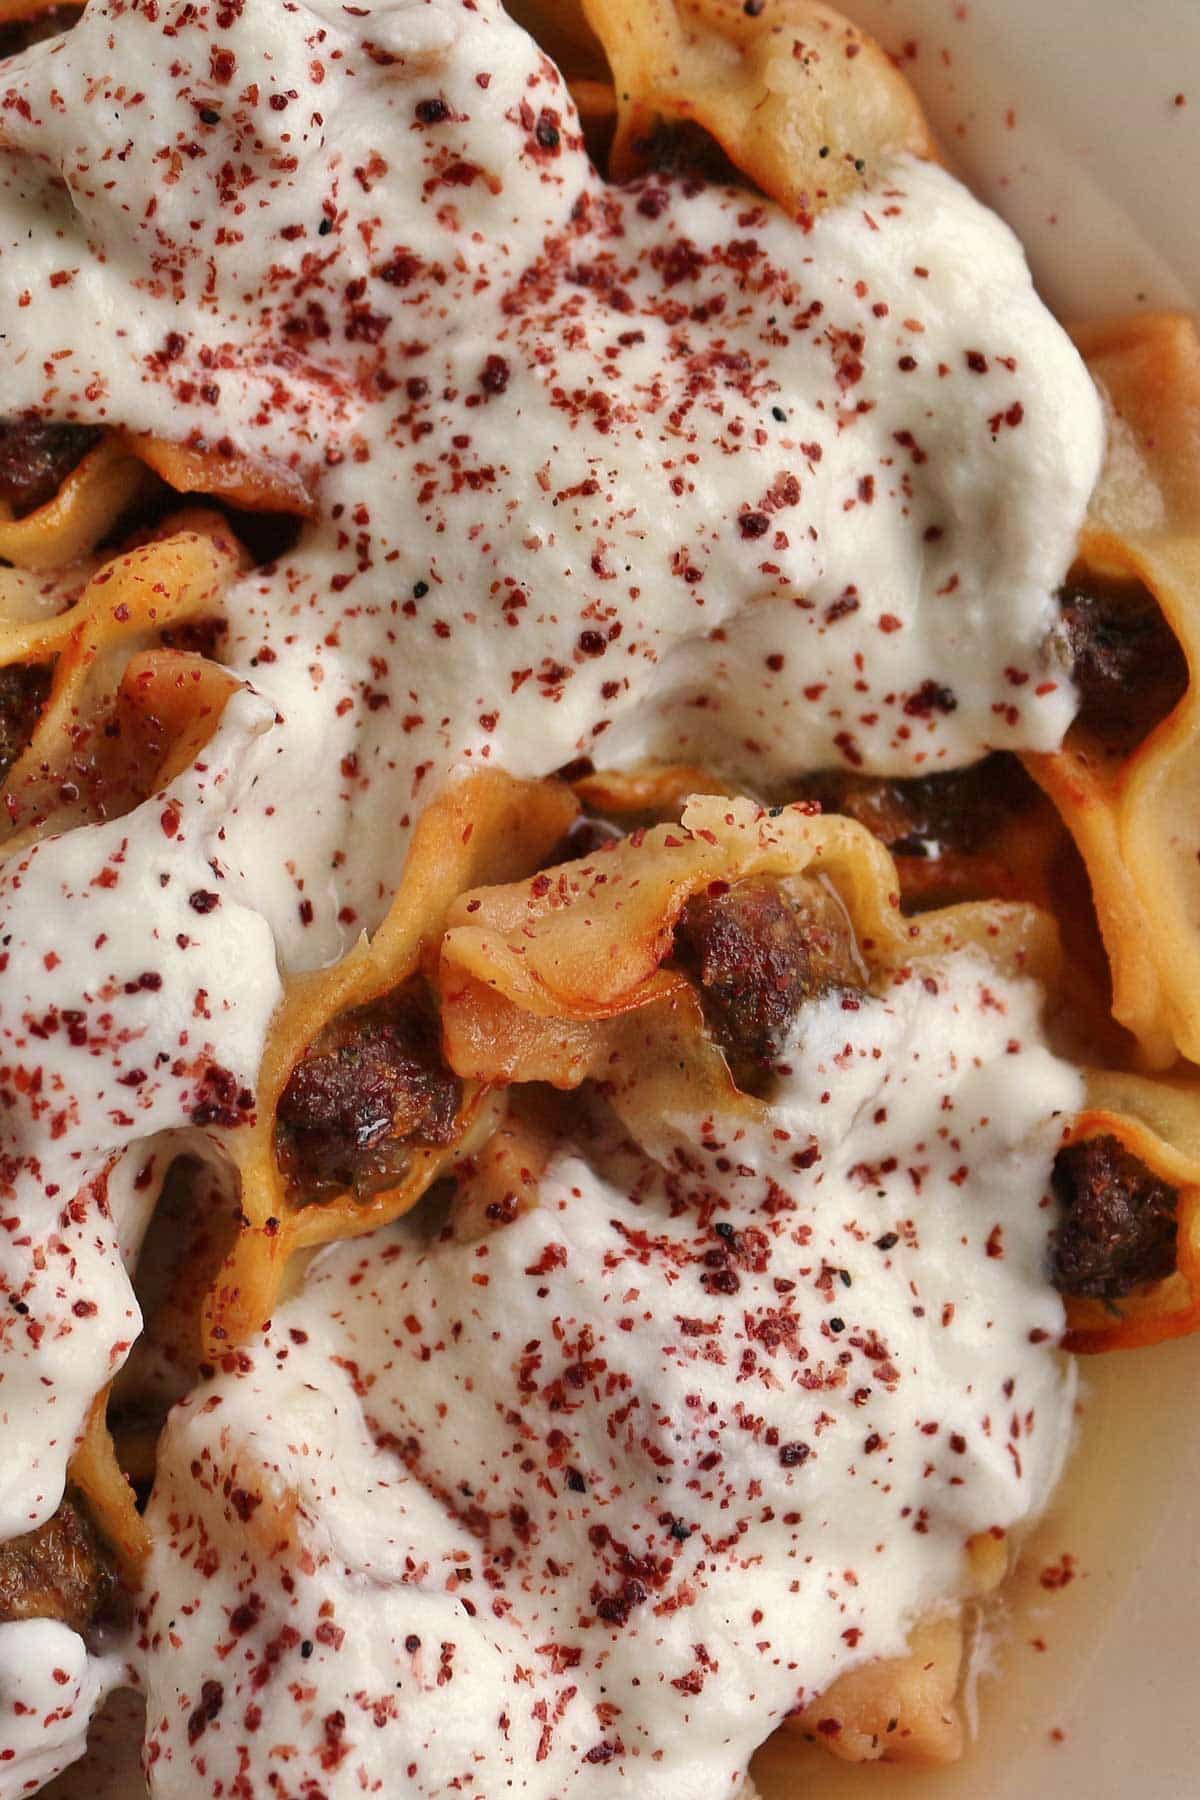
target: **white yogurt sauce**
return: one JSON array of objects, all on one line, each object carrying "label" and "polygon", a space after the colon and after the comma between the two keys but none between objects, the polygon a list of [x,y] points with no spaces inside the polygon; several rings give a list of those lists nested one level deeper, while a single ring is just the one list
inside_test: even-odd
[{"label": "white yogurt sauce", "polygon": [[[412,819],[453,770],[489,762],[536,776],[580,754],[626,765],[652,753],[720,765],[761,790],[830,763],[901,774],[967,762],[992,745],[1051,747],[1066,728],[1074,698],[1044,646],[1102,446],[1099,405],[1075,350],[1036,299],[1015,239],[942,170],[907,160],[864,171],[861,195],[803,230],[757,197],[657,177],[611,192],[591,172],[561,79],[492,0],[438,0],[370,9],[251,0],[94,0],[75,30],[4,65],[0,96],[0,262],[10,296],[0,357],[5,411],[125,425],[281,461],[311,483],[318,508],[294,551],[233,587],[223,655],[257,690],[236,695],[202,762],[129,817],[52,840],[0,870],[3,1216],[0,1220],[0,1536],[22,1531],[52,1513],[91,1398],[119,1367],[141,1322],[126,1270],[155,1191],[148,1135],[194,1125],[217,1139],[247,1112],[283,969],[322,965],[379,921],[396,884]],[[1050,1306],[1030,1266],[1021,1304]],[[947,1263],[945,1291],[962,1296],[965,1270]]]},{"label": "white yogurt sauce", "polygon": [[0,1624],[0,1793],[8,1800],[33,1793],[84,1753],[89,1722],[100,1701],[123,1672],[119,1659],[90,1656],[81,1638],[62,1623],[47,1618]]},{"label": "white yogurt sauce", "polygon": [[223,890],[220,837],[235,791],[245,780],[238,759],[272,715],[254,695],[237,693],[201,764],[126,819],[78,830],[0,864],[0,931],[5,965],[0,1003],[0,1085],[7,1192],[0,1220],[0,1424],[8,1453],[0,1461],[0,1537],[10,1537],[41,1523],[60,1503],[68,1460],[94,1395],[121,1367],[142,1323],[124,1260],[140,1240],[166,1162],[145,1141],[173,1125],[233,1126],[251,1107],[266,1028],[281,991],[269,927],[260,916]]},{"label": "white yogurt sauce", "polygon": [[991,745],[1052,747],[1070,718],[1074,697],[1043,649],[1101,451],[1101,409],[1078,355],[1036,297],[1014,236],[942,169],[910,160],[865,169],[859,198],[823,213],[807,233],[754,195],[651,178],[625,193],[606,189],[589,166],[560,77],[493,0],[371,7],[113,2],[91,5],[73,33],[17,57],[5,70],[0,246],[17,297],[0,358],[6,405],[232,446],[292,463],[315,484],[320,514],[295,553],[233,594],[228,658],[281,708],[281,727],[248,753],[258,784],[228,829],[227,857],[293,965],[324,961],[378,919],[401,867],[409,818],[453,765],[486,759],[537,776],[582,753],[626,762],[653,751],[728,766],[757,788],[829,764],[900,773],[973,760]]},{"label": "white yogurt sauce", "polygon": [[1080,1078],[1041,1044],[1037,992],[965,953],[847,1011],[835,995],[805,1010],[765,1125],[725,1142],[720,1120],[674,1119],[682,1151],[665,1170],[609,1131],[564,1146],[540,1184],[538,1207],[478,1243],[460,1244],[420,1219],[325,1254],[265,1339],[177,1409],[168,1430],[150,1517],[156,1540],[141,1647],[154,1796],[234,1791],[238,1770],[287,1769],[288,1792],[494,1799],[509,1791],[545,1800],[633,1791],[649,1800],[735,1795],[752,1751],[779,1719],[860,1661],[901,1651],[907,1626],[965,1592],[967,1537],[1026,1519],[1047,1500],[1070,1436],[1074,1377],[1056,1350],[1062,1304],[1044,1281],[1047,1180],[1064,1113],[1080,1105]]}]

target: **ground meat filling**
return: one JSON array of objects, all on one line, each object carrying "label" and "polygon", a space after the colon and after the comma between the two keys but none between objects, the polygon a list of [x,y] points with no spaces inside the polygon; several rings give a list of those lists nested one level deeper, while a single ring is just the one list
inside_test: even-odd
[{"label": "ground meat filling", "polygon": [[810,775],[800,785],[797,798],[817,801],[825,812],[844,814],[865,826],[897,856],[937,859],[949,853],[971,855],[981,852],[1007,819],[1030,808],[1039,792],[1015,756],[997,752],[972,767],[913,779],[879,779],[836,770]]},{"label": "ground meat filling", "polygon": [[0,498],[18,518],[30,513],[54,498],[66,478],[103,435],[100,428],[39,421],[10,421],[0,422]]},{"label": "ground meat filling", "polygon": [[163,647],[201,656],[214,661],[220,661],[228,633],[228,621],[214,616],[188,620],[160,632],[160,641]]},{"label": "ground meat filling", "polygon": [[730,885],[716,883],[687,902],[674,933],[674,962],[697,984],[708,1028],[718,1042],[740,1087],[753,1089],[780,1056],[801,1008],[809,1001],[835,989],[862,989],[865,976],[850,924],[838,898],[816,882],[753,878]]},{"label": "ground meat filling", "polygon": [[694,121],[659,119],[650,137],[638,141],[634,148],[650,169],[665,176],[691,178],[710,184],[739,187],[747,187],[746,176],[732,161],[718,141],[703,127]]},{"label": "ground meat filling", "polygon": [[1064,629],[1080,698],[1079,722],[1096,738],[1117,752],[1127,751],[1143,740],[1183,697],[1189,680],[1185,654],[1151,593],[1139,582],[1089,580],[1086,586],[1070,583],[1060,593]]},{"label": "ground meat filling", "polygon": [[1051,1235],[1051,1269],[1054,1286],[1066,1295],[1107,1300],[1123,1299],[1139,1287],[1165,1279],[1176,1267],[1178,1194],[1112,1136],[1102,1136],[1070,1146],[1059,1153],[1054,1166],[1052,1186],[1063,1210],[1061,1223]]},{"label": "ground meat filling", "polygon": [[11,664],[0,668],[0,783],[4,780],[29,743],[48,694],[50,685],[50,669],[39,665]]},{"label": "ground meat filling", "polygon": [[78,1503],[68,1496],[51,1519],[35,1530],[0,1546],[0,1624],[44,1618],[60,1621],[82,1635],[114,1608],[119,1586],[115,1565]]},{"label": "ground meat filling", "polygon": [[549,866],[592,856],[621,840],[624,834],[618,826],[596,816],[581,813],[546,860]]},{"label": "ground meat filling", "polygon": [[325,1030],[291,1076],[277,1109],[277,1148],[286,1177],[306,1202],[349,1190],[364,1200],[404,1178],[414,1145],[444,1145],[452,1140],[463,1086],[441,1057],[440,1020],[424,986],[413,985],[345,1015]]}]

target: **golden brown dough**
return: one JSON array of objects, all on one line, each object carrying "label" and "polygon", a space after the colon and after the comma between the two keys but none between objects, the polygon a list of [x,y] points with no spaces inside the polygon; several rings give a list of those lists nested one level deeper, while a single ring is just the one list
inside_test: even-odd
[{"label": "golden brown dough", "polygon": [[852,1762],[891,1762],[930,1767],[957,1760],[963,1749],[963,1724],[956,1700],[963,1660],[964,1634],[961,1618],[954,1616],[922,1624],[911,1632],[909,1653],[905,1658],[876,1660],[843,1676],[788,1726],[822,1745],[840,1759]]},{"label": "golden brown dough", "polygon": [[763,9],[745,7],[740,0],[584,0],[584,12],[606,51],[613,75],[619,113],[610,169],[617,180],[635,173],[653,159],[656,132],[665,122],[701,126],[741,173],[803,222],[860,188],[884,158],[903,151],[930,158],[936,150],[916,95],[879,46],[843,16],[816,0],[785,0]]}]

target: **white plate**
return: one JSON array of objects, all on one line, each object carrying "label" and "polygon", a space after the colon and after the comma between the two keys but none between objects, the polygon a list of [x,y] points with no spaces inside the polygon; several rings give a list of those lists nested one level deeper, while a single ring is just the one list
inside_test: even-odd
[{"label": "white plate", "polygon": [[[977,1683],[979,1734],[963,1764],[944,1773],[853,1772],[818,1756],[766,1753],[760,1770],[766,1800],[1105,1800],[1200,1800],[1200,1768],[1193,1717],[1200,1589],[1200,1418],[1192,1399],[1200,1372],[1200,1341],[1127,1355],[1090,1368],[1081,1446],[1056,1509],[1030,1547],[1024,1590],[1013,1605],[1005,1644]],[[1190,0],[869,0],[842,0],[846,10],[900,58],[952,159],[979,195],[1009,219],[1025,243],[1042,292],[1063,318],[1194,304],[1200,299],[1200,231],[1192,183],[1200,173],[1200,5]],[[65,1777],[53,1791],[58,1800],[132,1800],[135,1783],[128,1760],[108,1787],[94,1772]],[[1057,1593],[1042,1589],[1038,1573],[1066,1552],[1076,1559],[1078,1578]]]},{"label": "white plate", "polygon": [[1200,233],[1191,185],[1200,171],[1200,9],[1193,0],[932,0],[847,0],[845,10],[892,51],[917,89],[942,143],[976,193],[1008,219],[1024,242],[1041,292],[1060,317],[1087,317],[1148,307],[1195,307],[1200,301]]}]

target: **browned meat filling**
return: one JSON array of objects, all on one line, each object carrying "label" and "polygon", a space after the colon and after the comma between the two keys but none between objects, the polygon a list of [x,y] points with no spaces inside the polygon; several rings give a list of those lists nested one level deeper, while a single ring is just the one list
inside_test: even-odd
[{"label": "browned meat filling", "polygon": [[1054,1165],[1053,1186],[1062,1208],[1062,1221],[1051,1237],[1052,1277],[1055,1286],[1066,1295],[1111,1300],[1123,1298],[1140,1286],[1165,1279],[1176,1267],[1178,1194],[1112,1136],[1102,1136],[1070,1146],[1059,1153]]},{"label": "browned meat filling", "polygon": [[42,1618],[58,1620],[81,1634],[112,1610],[118,1596],[118,1579],[112,1558],[97,1536],[80,1505],[68,1495],[52,1518],[35,1530],[0,1546],[0,1624]]},{"label": "browned meat filling", "polygon": [[228,633],[228,622],[220,617],[213,616],[189,620],[163,630],[159,637],[164,647],[200,655],[210,660],[220,660],[221,652]]},{"label": "browned meat filling", "polygon": [[256,513],[224,503],[210,502],[218,505],[228,520],[237,538],[250,554],[255,565],[271,565],[283,557],[296,545],[304,525],[303,518],[286,514]]},{"label": "browned meat filling", "polygon": [[442,1059],[439,1018],[427,992],[415,984],[345,1015],[327,1028],[292,1074],[278,1105],[277,1145],[284,1172],[307,1201],[348,1190],[364,1200],[404,1177],[413,1145],[442,1145],[452,1141],[463,1085]]},{"label": "browned meat filling", "polygon": [[674,962],[697,983],[708,1027],[720,1045],[740,1086],[751,1089],[780,1055],[796,1017],[806,1002],[830,991],[863,987],[863,971],[849,922],[837,898],[815,882],[752,878],[730,885],[717,883],[688,902],[675,929]]},{"label": "browned meat filling", "polygon": [[587,857],[622,838],[624,834],[616,825],[595,816],[581,814],[573,823],[547,860],[550,866]]},{"label": "browned meat filling", "polygon": [[971,855],[981,851],[1008,818],[1033,804],[1038,791],[1015,756],[998,752],[971,767],[912,779],[880,779],[837,770],[811,775],[801,783],[797,798],[817,801],[825,812],[843,814],[863,824],[897,856],[937,858],[949,852]]},{"label": "browned meat filling", "polygon": [[10,421],[0,422],[0,497],[18,517],[30,513],[54,498],[65,479],[102,436],[100,428],[41,421]]},{"label": "browned meat filling", "polygon": [[638,153],[652,170],[667,176],[693,177],[707,183],[743,187],[747,185],[746,177],[732,161],[717,140],[703,127],[692,120],[658,120],[650,139],[636,145]]},{"label": "browned meat filling", "polygon": [[29,743],[48,694],[50,685],[50,670],[42,665],[12,664],[0,668],[0,782],[4,779]]},{"label": "browned meat filling", "polygon": [[1142,740],[1173,709],[1187,689],[1188,673],[1185,654],[1152,595],[1139,582],[1089,580],[1086,586],[1071,583],[1060,592],[1064,626],[1081,700],[1079,722],[1101,741],[1117,751],[1128,750]]},{"label": "browned meat filling", "polygon": [[588,757],[578,757],[560,766],[553,772],[556,778],[569,784],[593,775],[596,771],[594,761]]}]

